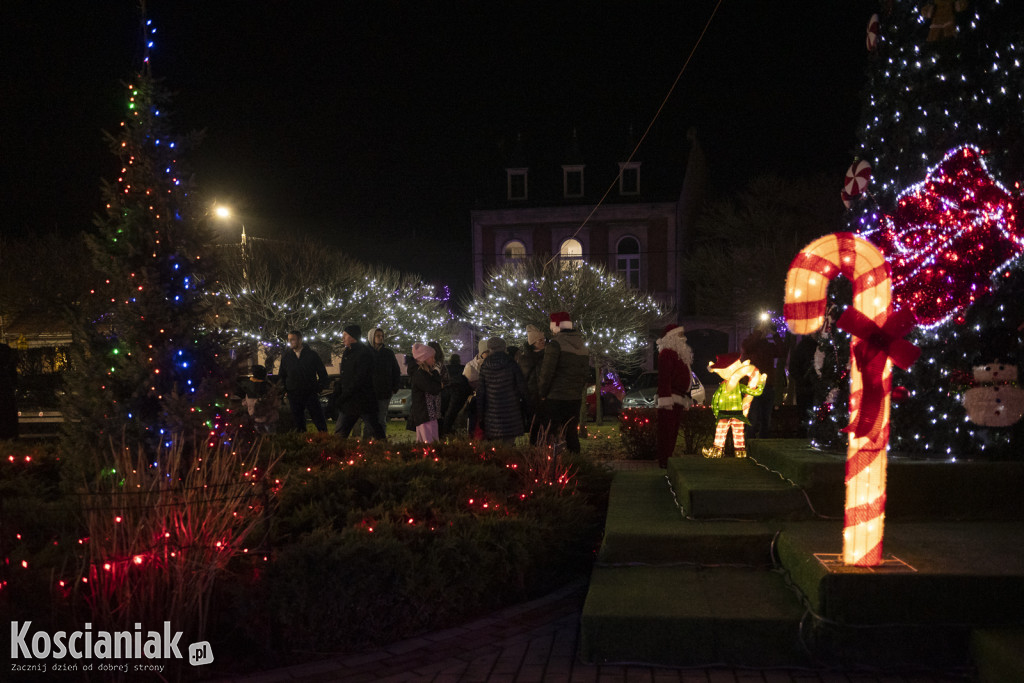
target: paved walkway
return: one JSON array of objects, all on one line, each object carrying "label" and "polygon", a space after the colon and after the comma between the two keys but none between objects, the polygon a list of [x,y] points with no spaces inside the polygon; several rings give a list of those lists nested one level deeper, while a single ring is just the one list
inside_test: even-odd
[{"label": "paved walkway", "polygon": [[787,669],[764,670],[733,668],[661,668],[637,665],[588,665],[577,661],[580,616],[587,589],[584,582],[577,582],[549,595],[459,627],[402,641],[372,652],[333,658],[222,681],[253,683],[310,682],[383,683],[686,683],[964,683],[971,676],[926,672],[893,674]]}]

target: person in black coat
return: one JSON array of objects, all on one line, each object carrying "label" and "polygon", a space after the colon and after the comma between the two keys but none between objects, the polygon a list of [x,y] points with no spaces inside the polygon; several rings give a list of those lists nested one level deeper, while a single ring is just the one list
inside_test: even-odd
[{"label": "person in black coat", "polygon": [[294,329],[288,335],[288,342],[291,350],[284,353],[280,361],[279,370],[279,385],[285,390],[291,408],[295,428],[301,432],[306,432],[305,414],[308,409],[311,419],[319,432],[327,432],[326,420],[319,401],[319,392],[327,386],[328,376],[323,361],[314,350],[304,345],[302,333]]},{"label": "person in black coat", "polygon": [[347,439],[355,425],[361,418],[369,427],[374,438],[384,439],[386,435],[384,428],[378,419],[377,402],[373,381],[374,357],[371,349],[359,341],[361,331],[358,325],[352,324],[344,327],[342,337],[345,348],[341,358],[339,378],[336,382],[334,390],[334,403],[341,412],[334,432]]},{"label": "person in black coat", "polygon": [[276,386],[267,381],[267,369],[262,365],[253,365],[249,379],[242,383],[243,402],[257,430],[263,433],[274,433],[279,416],[279,395]]},{"label": "person in black coat", "polygon": [[531,323],[527,328],[527,344],[520,353],[517,362],[526,380],[527,394],[528,399],[527,406],[524,416],[529,432],[531,446],[538,443],[541,426],[545,422],[544,417],[537,412],[540,406],[539,385],[539,374],[543,359],[546,339],[543,333]]},{"label": "person in black coat", "polygon": [[445,417],[450,406],[452,395],[452,384],[453,380],[442,349],[439,342],[435,341],[431,341],[427,345],[433,349],[435,353],[435,368],[438,370],[442,385],[440,411],[438,418],[438,440],[442,439],[446,434],[446,428]]},{"label": "person in black coat", "polygon": [[412,348],[414,364],[410,366],[410,383],[412,390],[410,413],[410,421],[415,428],[417,442],[426,443],[437,441],[439,437],[438,420],[440,416],[440,409],[442,384],[439,370],[436,366],[435,350],[427,345],[415,343]]},{"label": "person in black coat", "polygon": [[801,421],[800,428],[803,436],[807,436],[808,426],[812,419],[812,411],[814,403],[814,393],[817,376],[814,366],[814,357],[817,350],[817,341],[814,335],[803,335],[790,354],[789,370],[794,386],[795,400]]},{"label": "person in black coat", "polygon": [[480,366],[479,381],[477,392],[477,424],[482,424],[485,438],[489,440],[501,440],[512,444],[525,431],[523,416],[524,403],[527,399],[526,382],[518,364],[506,353],[506,344],[503,339],[496,337],[487,340],[488,356]]},{"label": "person in black coat", "polygon": [[[401,369],[393,350],[384,344],[384,330],[377,327],[373,332],[371,348],[374,357],[373,376],[374,391],[377,403],[378,421],[386,428],[389,403],[391,398],[400,388]],[[364,422],[363,431],[363,438],[369,438],[372,434],[372,428]]]},{"label": "person in black coat", "polygon": [[464,367],[458,354],[453,353],[447,361],[446,366],[450,383],[442,388],[442,398],[443,416],[439,430],[439,434],[443,436],[466,426],[465,419],[460,426],[458,422],[458,417],[465,407],[472,390],[467,379],[463,374]]}]

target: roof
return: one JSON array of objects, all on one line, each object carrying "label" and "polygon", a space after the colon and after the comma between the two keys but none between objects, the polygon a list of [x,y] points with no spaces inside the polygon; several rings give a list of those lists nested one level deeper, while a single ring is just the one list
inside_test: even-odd
[{"label": "roof", "polygon": [[[491,171],[481,175],[476,194],[476,209],[491,209],[569,205],[593,205],[603,198],[604,203],[623,203],[678,202],[683,184],[691,143],[683,130],[671,140],[649,138],[642,142],[631,161],[640,164],[640,195],[620,195],[617,182],[620,164],[628,161],[630,141],[638,139],[630,127],[616,131],[612,129],[607,135],[576,129],[560,133],[548,131],[538,134],[527,131],[518,134],[515,139],[494,162]],[[563,165],[584,166],[584,192],[582,197],[565,198],[563,188]],[[528,168],[528,195],[526,200],[508,200],[507,195],[507,169]]]}]

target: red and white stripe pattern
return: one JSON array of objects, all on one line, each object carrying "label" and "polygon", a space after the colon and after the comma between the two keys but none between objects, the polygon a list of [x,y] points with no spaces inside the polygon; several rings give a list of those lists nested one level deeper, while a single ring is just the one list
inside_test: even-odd
[{"label": "red and white stripe pattern", "polygon": [[877,49],[880,30],[880,24],[879,15],[876,13],[871,16],[868,23],[866,38],[866,47],[869,52],[873,52]]},{"label": "red and white stripe pattern", "polygon": [[[841,274],[853,282],[853,307],[881,327],[891,313],[892,284],[888,268],[883,256],[874,245],[854,233],[842,232],[821,237],[804,248],[793,261],[787,275],[784,311],[789,329],[798,334],[810,334],[823,325],[826,309],[826,290],[831,279]],[[845,565],[873,566],[881,563],[886,481],[886,458],[889,436],[889,419],[892,360],[885,361],[882,379],[884,394],[881,416],[866,435],[859,437],[849,434],[846,474],[846,492],[843,555]],[[850,424],[856,424],[864,388],[862,368],[851,348],[851,369]],[[851,346],[858,342],[854,336]]]},{"label": "red and white stripe pattern", "polygon": [[844,184],[841,197],[847,209],[851,206],[852,200],[862,195],[865,191],[870,180],[872,172],[872,166],[866,161],[860,160],[854,162],[849,168],[844,179]]},{"label": "red and white stripe pattern", "polygon": [[737,452],[745,451],[745,445],[744,422],[737,418],[727,418],[723,419],[719,419],[716,426],[716,433],[714,441],[714,446],[719,449],[724,449],[730,429],[732,429],[734,448]]}]

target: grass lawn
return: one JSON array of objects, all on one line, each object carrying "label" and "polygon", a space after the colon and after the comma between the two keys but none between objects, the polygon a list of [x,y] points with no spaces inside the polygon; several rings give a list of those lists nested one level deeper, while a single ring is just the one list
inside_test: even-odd
[{"label": "grass lawn", "polygon": [[[609,460],[620,459],[624,457],[623,450],[621,446],[619,422],[614,418],[606,418],[601,426],[591,422],[587,423],[586,428],[587,434],[585,438],[581,435],[581,451],[603,460]],[[415,432],[406,429],[404,419],[389,419],[386,425],[386,432],[388,440],[393,443],[410,443],[415,441]],[[354,437],[362,434],[362,424],[358,423],[352,433]],[[328,431],[332,433],[335,425],[334,421],[328,420]],[[315,431],[314,427],[307,423],[307,431]],[[526,439],[525,434],[518,443],[525,445]]]}]

